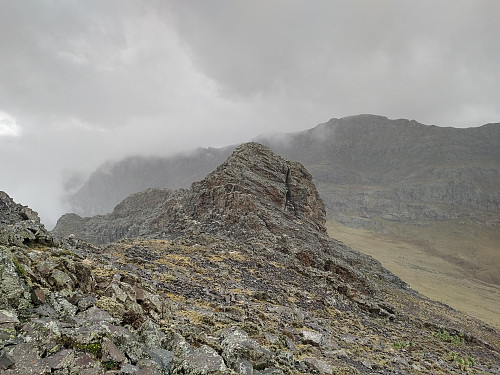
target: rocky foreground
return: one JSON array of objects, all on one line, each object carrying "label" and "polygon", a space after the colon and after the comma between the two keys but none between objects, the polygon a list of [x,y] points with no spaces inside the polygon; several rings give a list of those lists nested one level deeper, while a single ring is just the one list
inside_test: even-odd
[{"label": "rocky foreground", "polygon": [[309,174],[302,165],[282,159],[263,146],[252,143],[238,147],[229,159],[203,180],[186,190],[154,189],[128,197],[108,215],[89,218],[67,215],[60,219],[53,236],[45,230],[35,212],[14,202],[7,194],[0,191],[0,374],[396,374],[500,374],[500,334],[481,322],[420,296],[370,257],[361,254],[326,236],[324,207]]}]

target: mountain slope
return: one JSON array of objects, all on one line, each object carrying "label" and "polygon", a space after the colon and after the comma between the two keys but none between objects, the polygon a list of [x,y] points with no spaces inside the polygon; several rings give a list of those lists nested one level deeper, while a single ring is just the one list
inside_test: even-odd
[{"label": "mountain slope", "polygon": [[[61,218],[59,230],[71,225],[76,232],[102,241],[110,236],[123,239],[100,247],[89,245],[73,235],[63,239],[52,238],[50,243],[35,240],[27,245],[17,246],[7,241],[0,242],[0,290],[0,370],[7,375],[31,373],[105,374],[124,373],[139,374],[276,374],[453,374],[472,373],[499,374],[500,336],[496,330],[475,319],[421,296],[371,258],[326,236],[324,207],[308,173],[301,164],[276,156],[265,146],[252,143],[239,146],[227,161],[189,190],[152,189],[127,198],[109,215],[83,219],[73,215]],[[8,233],[16,233],[14,227],[2,223],[1,228]]]},{"label": "mountain slope", "polygon": [[378,262],[330,239],[326,234],[324,206],[308,172],[301,164],[283,159],[264,146],[257,143],[250,143],[239,146],[228,159],[202,181],[194,183],[190,190],[151,189],[130,196],[124,200],[108,215],[85,218],[72,214],[61,217],[52,233],[58,236],[72,235],[98,245],[124,238],[164,238],[173,239],[186,235],[205,236],[210,235],[223,240],[230,239],[245,243],[255,251],[272,252],[317,268],[342,272],[347,279],[369,293],[377,289],[361,272],[377,273],[377,278],[387,278],[404,288],[404,283],[385,271]]},{"label": "mountain slope", "polygon": [[[264,137],[259,140],[287,158],[301,162],[312,175],[325,206],[333,238],[341,235],[344,242],[379,259],[389,268],[392,262],[398,264],[392,271],[423,293],[436,290],[436,278],[444,277],[458,292],[451,294],[447,292],[447,287],[438,289],[428,295],[497,325],[500,318],[498,307],[498,288],[500,281],[500,243],[498,239],[500,179],[500,124],[489,124],[478,128],[460,129],[429,126],[406,120],[390,120],[381,116],[362,115],[339,119],[333,119],[312,129],[302,132]],[[152,175],[142,174],[138,179],[134,168],[123,167],[124,174],[113,173],[111,167],[109,179],[99,177],[99,172],[92,179],[92,189],[89,183],[80,192],[93,212],[107,213],[112,206],[104,210],[100,204],[101,190],[108,189],[114,193],[109,204],[116,205],[126,196],[120,194],[121,181],[138,180],[137,191],[158,185],[152,182],[164,176],[176,175],[175,179],[183,179],[186,189],[195,178],[189,175],[187,167],[173,169],[174,159],[158,159],[155,169],[141,167],[144,171],[152,170]],[[415,250],[412,254],[421,254],[421,261],[431,258],[439,260],[440,267],[431,276],[418,265],[420,258],[411,263],[402,250],[409,247]],[[202,162],[216,151],[200,150],[199,155],[192,160],[183,159],[185,164]],[[164,187],[176,188],[166,178]],[[388,247],[383,244],[396,242],[402,245]],[[381,238],[381,242],[370,241],[374,237]],[[229,153],[233,148],[229,147],[224,151]]]},{"label": "mountain slope", "polygon": [[367,218],[377,214],[387,219],[408,222],[423,220],[439,220],[461,216],[472,216],[483,220],[483,214],[500,213],[500,192],[498,188],[500,181],[500,124],[490,124],[479,128],[461,129],[428,126],[406,120],[392,120],[379,116],[364,115],[332,120],[307,131],[268,139],[267,143],[279,154],[302,162],[313,175],[328,210],[333,213],[339,212]]}]

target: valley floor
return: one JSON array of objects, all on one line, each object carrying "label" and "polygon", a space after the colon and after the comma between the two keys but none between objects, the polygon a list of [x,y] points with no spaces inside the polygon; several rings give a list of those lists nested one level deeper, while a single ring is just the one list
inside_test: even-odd
[{"label": "valley floor", "polygon": [[350,228],[330,218],[327,223],[329,235],[345,244],[376,258],[385,267],[405,281],[414,289],[426,296],[480,319],[496,328],[500,328],[500,285],[496,279],[500,265],[499,259],[500,255],[500,235],[491,229],[483,228],[471,223],[446,222],[423,228],[402,224],[386,223],[382,232]]}]

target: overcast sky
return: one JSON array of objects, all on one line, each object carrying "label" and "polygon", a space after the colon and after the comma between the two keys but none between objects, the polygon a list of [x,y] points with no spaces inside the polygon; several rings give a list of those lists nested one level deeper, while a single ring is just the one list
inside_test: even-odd
[{"label": "overcast sky", "polygon": [[381,114],[392,118],[411,118],[423,123],[441,126],[469,127],[500,121],[500,1],[420,0],[311,1],[275,0],[249,1],[83,0],[0,0],[0,187],[16,200],[37,210],[50,228],[64,210],[60,202],[65,183],[84,178],[102,162],[130,155],[166,154],[199,146],[222,146],[251,139],[261,133],[303,130],[330,119],[363,113]]}]

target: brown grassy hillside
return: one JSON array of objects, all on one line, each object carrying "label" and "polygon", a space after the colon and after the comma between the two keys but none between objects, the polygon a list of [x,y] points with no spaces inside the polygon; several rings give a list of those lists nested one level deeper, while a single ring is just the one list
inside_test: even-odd
[{"label": "brown grassy hillside", "polygon": [[430,226],[424,227],[378,220],[384,229],[378,232],[371,230],[350,228],[330,218],[327,223],[328,233],[333,237],[342,241],[346,244],[375,257],[387,268],[408,283],[413,288],[432,299],[440,301],[480,319],[498,328],[500,327],[500,296],[499,275],[500,253],[499,249],[500,237],[498,230],[471,222],[458,221],[452,220],[434,223]]}]

